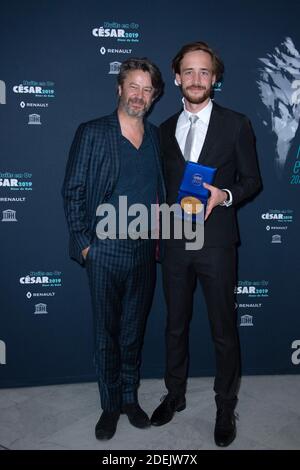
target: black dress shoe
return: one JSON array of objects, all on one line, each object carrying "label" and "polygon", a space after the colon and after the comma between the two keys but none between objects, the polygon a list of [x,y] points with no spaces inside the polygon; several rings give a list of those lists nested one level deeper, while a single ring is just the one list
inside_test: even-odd
[{"label": "black dress shoe", "polygon": [[216,421],[214,433],[214,437],[216,445],[220,447],[226,447],[232,443],[236,436],[236,424],[235,419],[236,421],[235,415],[233,409],[224,407],[220,407],[217,411]]},{"label": "black dress shoe", "polygon": [[136,427],[141,429],[150,427],[151,423],[149,418],[145,412],[142,409],[138,403],[130,403],[128,404],[124,404],[122,407],[122,412],[127,415],[129,420],[132,425]]},{"label": "black dress shoe", "polygon": [[151,424],[155,426],[160,426],[165,424],[172,420],[173,416],[174,416],[175,412],[180,412],[186,408],[186,401],[184,396],[173,396],[168,393],[160,405],[156,408],[151,418]]},{"label": "black dress shoe", "polygon": [[113,412],[106,411],[104,410],[101,415],[96,425],[95,430],[95,434],[97,439],[102,440],[107,440],[112,438],[116,431],[117,425],[119,419],[120,413],[119,411]]}]

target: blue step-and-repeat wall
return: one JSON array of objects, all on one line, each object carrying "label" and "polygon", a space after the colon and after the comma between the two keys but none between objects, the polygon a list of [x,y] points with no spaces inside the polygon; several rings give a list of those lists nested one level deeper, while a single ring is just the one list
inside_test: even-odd
[{"label": "blue step-and-repeat wall", "polygon": [[[153,0],[149,2],[138,1],[62,0],[1,1],[0,14],[0,233],[1,264],[0,269],[0,378],[2,387],[87,381],[94,380],[92,318],[86,271],[68,258],[67,231],[60,194],[68,151],[76,128],[81,122],[110,113],[116,106],[116,76],[120,63],[131,56],[148,57],[160,67],[166,84],[164,95],[155,106],[149,118],[157,125],[181,107],[180,91],[175,87],[170,65],[171,59],[184,43],[202,39],[216,49],[225,62],[226,73],[223,82],[216,85],[214,99],[220,104],[249,115],[257,138],[257,147],[264,188],[256,199],[239,210],[240,229],[242,242],[239,248],[239,279],[236,298],[244,374],[295,374],[300,372],[299,257],[300,131],[300,38],[299,27],[300,5],[296,1],[217,0],[210,2]],[[164,369],[164,331],[166,314],[159,266],[157,288],[147,327],[143,352],[142,377],[162,377]],[[190,376],[214,375],[214,358],[204,301],[199,287],[196,295],[190,342]]]}]

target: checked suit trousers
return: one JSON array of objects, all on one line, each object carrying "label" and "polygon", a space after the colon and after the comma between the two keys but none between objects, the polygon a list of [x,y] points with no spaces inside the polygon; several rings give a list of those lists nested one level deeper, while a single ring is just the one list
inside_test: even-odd
[{"label": "checked suit trousers", "polygon": [[91,293],[94,319],[95,345],[95,362],[102,409],[108,411],[115,411],[120,409],[123,404],[132,403],[137,400],[137,390],[139,383],[139,372],[143,339],[147,316],[151,307],[155,283],[155,241],[139,239],[135,240],[129,239],[124,240],[96,239],[91,246],[86,259],[86,266]]}]

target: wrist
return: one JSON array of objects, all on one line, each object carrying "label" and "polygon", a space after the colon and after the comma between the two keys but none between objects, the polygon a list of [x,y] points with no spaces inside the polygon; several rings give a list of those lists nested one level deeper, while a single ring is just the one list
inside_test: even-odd
[{"label": "wrist", "polygon": [[231,191],[230,191],[226,189],[222,189],[223,193],[227,194],[226,195],[226,197],[222,203],[220,203],[220,206],[224,206],[228,207],[232,205],[232,195]]},{"label": "wrist", "polygon": [[223,204],[228,201],[229,197],[228,193],[224,190],[222,190],[223,195],[223,199],[221,203],[222,204]]}]

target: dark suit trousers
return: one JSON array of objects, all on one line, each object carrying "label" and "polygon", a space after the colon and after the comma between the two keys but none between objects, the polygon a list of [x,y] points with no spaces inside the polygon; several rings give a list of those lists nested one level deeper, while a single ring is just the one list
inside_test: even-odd
[{"label": "dark suit trousers", "polygon": [[234,288],[236,284],[236,246],[222,247],[207,247],[197,251],[185,251],[183,240],[171,240],[166,243],[165,257],[163,264],[163,276],[164,290],[168,312],[166,334],[167,358],[165,380],[168,391],[173,394],[185,394],[188,371],[188,344],[189,328],[193,307],[193,295],[197,279],[200,281],[205,298],[216,358],[216,373],[214,385],[214,390],[221,400],[234,400],[237,392],[240,370],[240,357],[235,308]]},{"label": "dark suit trousers", "polygon": [[147,315],[151,306],[155,282],[155,244],[153,240],[108,240],[102,240],[97,239],[92,244],[87,257],[86,264],[92,299],[94,318],[95,340],[95,362],[102,408],[108,411],[119,410],[123,404],[137,401],[137,390],[139,383],[139,372],[141,351]]}]

